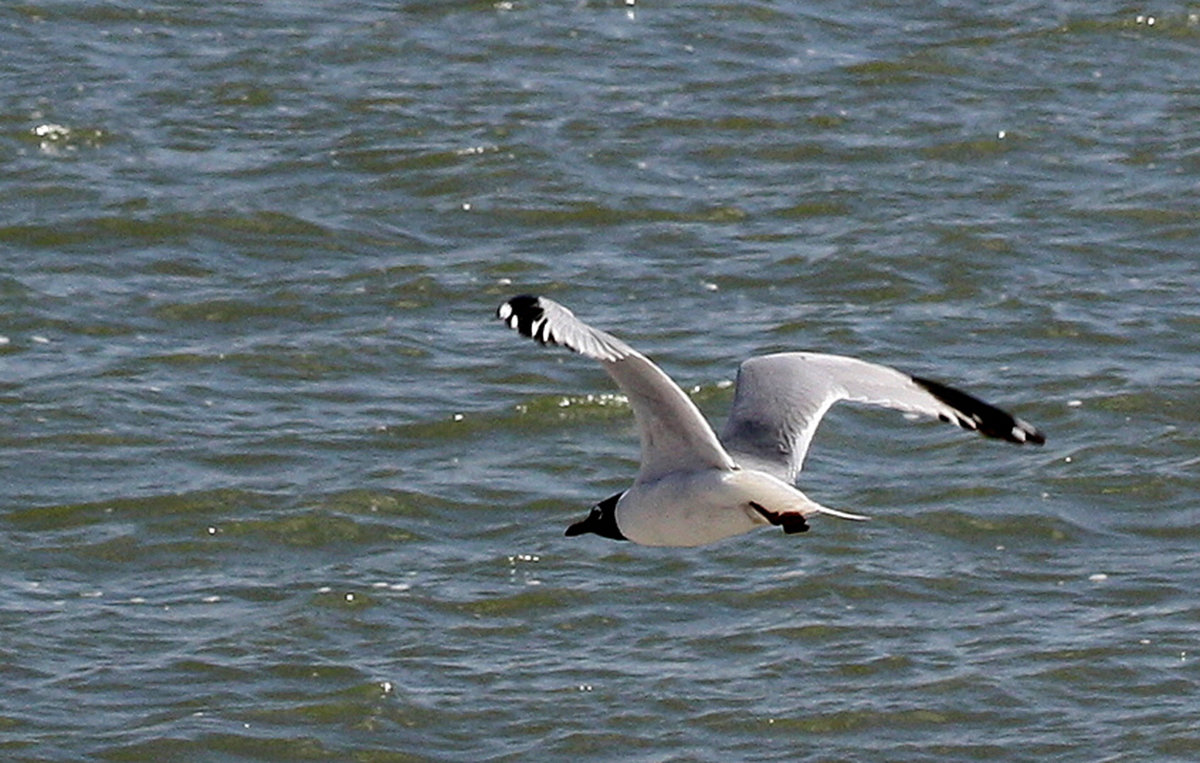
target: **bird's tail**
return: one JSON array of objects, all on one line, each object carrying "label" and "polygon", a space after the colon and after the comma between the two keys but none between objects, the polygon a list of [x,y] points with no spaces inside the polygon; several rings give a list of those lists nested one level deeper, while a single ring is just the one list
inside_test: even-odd
[{"label": "bird's tail", "polygon": [[735,479],[746,484],[747,494],[755,497],[761,508],[755,508],[758,513],[770,520],[772,515],[799,515],[807,517],[817,514],[823,514],[846,520],[863,521],[868,520],[868,516],[842,511],[826,507],[811,499],[796,487],[766,473],[749,470],[736,473]]},{"label": "bird's tail", "polygon": [[820,513],[847,520],[862,521],[870,520],[869,516],[842,511],[826,507],[810,500],[810,505],[809,509],[815,513]]},{"label": "bird's tail", "polygon": [[813,500],[797,488],[792,487],[792,489],[800,498],[799,505],[799,509],[806,517],[815,514],[823,514],[846,520],[865,521],[871,518],[867,516],[826,507]]}]

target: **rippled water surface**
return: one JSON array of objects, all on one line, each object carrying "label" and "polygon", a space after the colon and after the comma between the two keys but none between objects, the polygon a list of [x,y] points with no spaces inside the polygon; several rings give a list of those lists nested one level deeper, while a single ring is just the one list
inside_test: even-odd
[{"label": "rippled water surface", "polygon": [[[1169,11],[1117,2],[468,2],[150,3],[61,0],[0,7],[0,756],[8,760],[146,760],[1185,761],[1200,759],[1200,512],[1200,77],[1200,5]],[[699,549],[651,549],[561,533],[594,502],[626,486],[638,462],[631,412],[595,363],[525,341],[492,320],[498,302],[517,292],[545,293],[649,353],[717,420],[728,410],[737,362],[754,353],[803,348],[856,355],[950,382],[1012,409],[1048,432],[1045,448],[1018,448],[884,412],[838,408],[823,425],[800,484],[822,503],[874,516],[867,524],[820,521],[803,537],[764,530]]]}]

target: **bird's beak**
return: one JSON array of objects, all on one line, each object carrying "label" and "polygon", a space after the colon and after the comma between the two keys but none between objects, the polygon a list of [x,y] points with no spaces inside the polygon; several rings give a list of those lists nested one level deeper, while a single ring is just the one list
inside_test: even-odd
[{"label": "bird's beak", "polygon": [[593,508],[585,518],[568,526],[565,532],[565,536],[569,537],[573,537],[591,532],[596,532],[596,528],[600,515],[598,508]]}]

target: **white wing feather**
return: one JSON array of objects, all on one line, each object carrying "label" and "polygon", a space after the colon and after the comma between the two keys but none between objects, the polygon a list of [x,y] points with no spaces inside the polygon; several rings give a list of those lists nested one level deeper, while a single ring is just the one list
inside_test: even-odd
[{"label": "white wing feather", "polygon": [[666,374],[647,358],[616,337],[587,325],[565,307],[547,298],[521,295],[501,304],[496,316],[517,331],[542,343],[562,346],[599,361],[629,400],[638,426],[641,448],[641,464],[637,478],[638,482],[649,482],[675,471],[708,468],[731,470],[737,467],[695,404]]},{"label": "white wing feather", "polygon": [[720,440],[740,464],[772,473],[790,483],[795,481],[820,420],[832,405],[843,400],[879,406],[936,418],[1015,443],[1041,443],[1045,441],[1038,429],[976,398],[933,381],[914,377],[888,367],[848,357],[815,353],[792,352],[750,358],[739,367],[734,403]]}]

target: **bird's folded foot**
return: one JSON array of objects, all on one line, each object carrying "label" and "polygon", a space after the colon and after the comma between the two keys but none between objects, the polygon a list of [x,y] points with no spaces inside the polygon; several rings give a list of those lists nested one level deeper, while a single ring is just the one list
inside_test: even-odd
[{"label": "bird's folded foot", "polygon": [[752,501],[748,504],[772,525],[780,526],[787,535],[809,531],[809,527],[803,515],[798,512],[774,512],[768,510],[760,504]]}]

